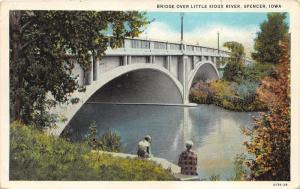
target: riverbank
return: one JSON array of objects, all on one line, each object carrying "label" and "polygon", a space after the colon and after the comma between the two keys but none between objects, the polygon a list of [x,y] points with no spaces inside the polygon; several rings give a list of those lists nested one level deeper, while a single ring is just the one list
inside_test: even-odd
[{"label": "riverbank", "polygon": [[163,168],[162,165],[155,162],[136,158],[129,158],[117,157],[110,154],[100,153],[93,153],[87,144],[83,143],[71,143],[61,138],[55,138],[29,126],[18,123],[13,123],[10,129],[10,180],[55,180],[59,181],[74,180],[87,181],[98,180],[121,181],[161,180],[171,181],[176,179],[171,172]]},{"label": "riverbank", "polygon": [[[198,181],[200,180],[198,176],[186,175],[181,174],[181,168],[177,165],[163,158],[155,157],[150,157],[152,158],[148,158],[147,161],[152,161],[162,166],[162,168],[169,171],[174,176],[176,180],[183,181]],[[127,158],[136,159],[138,158],[137,155],[124,153],[120,153],[103,151],[92,151],[93,153],[98,154],[108,154],[113,156],[114,157]]]},{"label": "riverbank", "polygon": [[199,104],[214,104],[225,109],[233,111],[245,112],[262,111],[266,111],[267,109],[266,105],[258,99],[258,95],[256,94],[256,90],[259,84],[254,83],[246,82],[239,84],[222,80],[216,80],[218,81],[207,82],[199,82],[194,85],[192,89],[189,97],[191,102]]}]

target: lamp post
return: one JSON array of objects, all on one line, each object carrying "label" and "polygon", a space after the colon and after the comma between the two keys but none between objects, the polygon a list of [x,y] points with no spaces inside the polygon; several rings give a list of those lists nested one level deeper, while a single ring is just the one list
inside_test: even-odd
[{"label": "lamp post", "polygon": [[181,15],[181,43],[183,43],[183,21],[184,13],[179,14]]},{"label": "lamp post", "polygon": [[218,46],[218,55],[220,53],[219,44],[219,30],[217,34],[218,38],[217,36]]}]

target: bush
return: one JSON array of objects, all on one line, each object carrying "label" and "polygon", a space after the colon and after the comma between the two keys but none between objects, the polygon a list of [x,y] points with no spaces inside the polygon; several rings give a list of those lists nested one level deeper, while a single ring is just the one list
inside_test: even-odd
[{"label": "bush", "polygon": [[102,146],[102,150],[107,151],[116,152],[120,152],[121,150],[121,137],[114,132],[110,130],[109,131],[103,134],[100,139],[100,142]]},{"label": "bush", "polygon": [[241,64],[228,63],[224,69],[223,78],[228,81],[232,81],[239,82],[241,79],[243,74],[244,66],[240,63]]},{"label": "bush", "polygon": [[29,126],[24,125],[15,121],[10,128],[10,167],[9,174],[10,180],[174,180],[173,176],[159,165],[151,161],[136,159],[127,159],[114,157],[104,154],[92,153],[87,143],[79,143],[73,144],[61,138],[56,138],[52,136],[49,136],[38,130]]},{"label": "bush", "polygon": [[243,71],[243,76],[242,76],[244,80],[246,80],[254,82],[260,83],[260,79],[266,76],[269,76],[274,74],[274,65],[270,64],[266,64],[254,63],[253,65],[249,67],[245,67],[245,69]]},{"label": "bush", "polygon": [[200,82],[194,85],[191,91],[190,98],[191,102],[206,104],[213,104],[217,105],[226,109],[237,111],[258,111],[266,109],[265,105],[259,100],[256,93],[256,88],[260,85],[256,82],[250,81],[243,81],[239,84],[235,82],[230,82],[223,80],[217,80],[209,83]]},{"label": "bush", "polygon": [[246,101],[249,99],[251,99],[251,101],[254,97],[255,99],[256,91],[257,87],[258,89],[259,84],[257,82],[253,82],[249,81],[245,80],[247,81],[244,81],[238,86],[236,91],[236,95],[243,100]]},{"label": "bush", "polygon": [[237,181],[241,181],[246,180],[248,179],[249,169],[250,168],[247,168],[245,164],[246,160],[246,155],[244,154],[240,154],[236,155],[236,156],[234,160],[234,165],[235,175],[231,180]]},{"label": "bush", "polygon": [[209,181],[220,181],[220,175],[218,174],[214,174],[209,177]]},{"label": "bush", "polygon": [[120,152],[121,150],[121,137],[114,132],[110,130],[109,131],[104,133],[99,139],[98,136],[98,132],[97,127],[95,121],[93,121],[90,126],[89,129],[86,139],[87,143],[88,143],[92,150],[100,150],[114,152]]},{"label": "bush", "polygon": [[212,103],[213,99],[214,94],[215,96],[215,91],[210,87],[210,83],[206,83],[202,81],[195,83],[192,89],[191,90],[190,98],[193,99],[190,101],[195,101],[199,103],[205,104],[209,104]]}]

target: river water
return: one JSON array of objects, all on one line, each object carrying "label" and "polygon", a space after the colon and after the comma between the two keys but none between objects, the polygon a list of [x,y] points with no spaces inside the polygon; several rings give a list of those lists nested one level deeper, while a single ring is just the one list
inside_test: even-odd
[{"label": "river water", "polygon": [[244,113],[228,111],[213,105],[200,105],[196,107],[165,106],[149,105],[120,105],[98,104],[85,104],[74,117],[70,123],[72,133],[72,138],[77,141],[83,140],[87,133],[89,125],[93,121],[97,122],[98,134],[101,135],[110,129],[116,132],[121,136],[122,146],[122,152],[135,154],[138,141],[142,139],[144,135],[149,134],[152,138],[152,152],[155,156],[167,159],[172,162],[177,163],[179,154],[184,150],[184,142],[191,139],[194,143],[193,150],[198,154],[198,172],[201,179],[207,179],[212,175],[220,175],[221,180],[226,180],[232,178],[234,174],[234,157],[237,155],[246,151],[242,143],[248,139],[241,133],[241,129],[245,127],[252,127],[252,117],[256,113]]}]

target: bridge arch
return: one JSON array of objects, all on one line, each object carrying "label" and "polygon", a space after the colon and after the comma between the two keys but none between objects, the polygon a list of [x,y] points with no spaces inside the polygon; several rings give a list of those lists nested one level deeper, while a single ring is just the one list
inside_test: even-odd
[{"label": "bridge arch", "polygon": [[77,97],[80,99],[78,103],[74,104],[64,105],[59,106],[53,111],[64,118],[64,121],[58,121],[56,128],[50,131],[53,135],[58,136],[61,134],[64,129],[69,123],[72,118],[87,101],[94,94],[100,89],[107,84],[113,80],[125,74],[136,71],[143,70],[148,70],[160,72],[169,78],[175,85],[180,95],[182,103],[184,98],[183,93],[183,86],[176,77],[171,74],[168,70],[163,67],[154,64],[144,63],[139,63],[133,64],[118,67],[110,71],[104,73],[95,81],[93,81],[91,85],[86,86],[86,91],[81,93],[76,91],[72,95],[72,97]]},{"label": "bridge arch", "polygon": [[[187,90],[187,95],[188,95],[194,81],[197,80],[215,80],[220,78],[220,76],[218,70],[216,66],[213,62],[209,61],[203,61],[197,63],[195,69],[190,73],[188,77]],[[188,98],[188,97],[189,96],[185,97]]]}]

